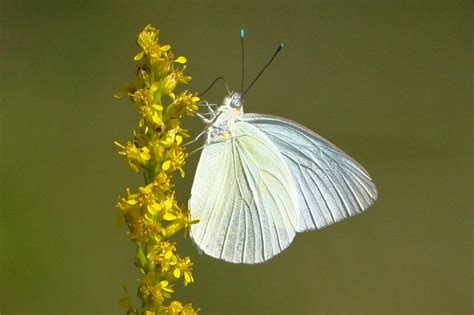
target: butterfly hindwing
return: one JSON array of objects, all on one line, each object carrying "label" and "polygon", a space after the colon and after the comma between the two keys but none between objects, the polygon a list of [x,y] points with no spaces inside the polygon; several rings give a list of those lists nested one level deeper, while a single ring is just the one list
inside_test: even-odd
[{"label": "butterfly hindwing", "polygon": [[374,203],[377,197],[377,190],[369,175],[362,166],[337,147],[312,131],[292,121],[275,116],[258,114],[244,114],[238,119],[253,125],[265,134],[278,149],[290,170],[296,186],[299,208],[299,217],[297,227],[297,232],[321,228],[362,212]]}]

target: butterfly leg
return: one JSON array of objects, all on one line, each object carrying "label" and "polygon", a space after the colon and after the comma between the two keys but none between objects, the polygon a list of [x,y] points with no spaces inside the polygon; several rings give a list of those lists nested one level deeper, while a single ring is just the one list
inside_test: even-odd
[{"label": "butterfly leg", "polygon": [[209,115],[211,116],[211,120],[215,118],[216,112],[216,110],[212,108],[214,105],[217,110],[217,104],[210,104],[206,101],[202,101],[197,104],[197,105],[202,107],[206,107],[208,111],[207,113],[201,113],[201,115]]},{"label": "butterfly leg", "polygon": [[211,104],[204,100],[200,102],[196,105],[203,107],[207,107],[209,111],[210,112],[214,112],[214,108],[213,110],[212,106],[215,106],[217,109],[218,105],[216,104]]},{"label": "butterfly leg", "polygon": [[[201,114],[202,113],[196,113],[196,116],[200,118],[207,126],[209,126],[216,121],[216,119],[223,113],[219,111],[212,111],[214,112]],[[211,119],[206,118],[205,115],[209,115],[207,114],[211,115],[213,116],[209,118]]]},{"label": "butterfly leg", "polygon": [[[203,131],[198,134],[194,139],[184,144],[183,145],[183,146],[187,146],[198,141],[200,137],[208,132],[210,126],[212,125],[222,112],[213,112],[214,116],[213,115],[212,119],[207,119],[203,114],[197,113],[196,114],[206,125],[206,126]],[[198,149],[198,150],[203,148],[202,147]]]},{"label": "butterfly leg", "polygon": [[196,113],[196,116],[200,118],[206,125],[209,125],[211,122],[212,121],[204,116],[204,115],[200,113]]},{"label": "butterfly leg", "polygon": [[207,129],[209,128],[206,128],[201,132],[192,140],[183,144],[184,148],[185,147],[193,143],[194,143],[200,139],[198,138],[200,138],[205,134],[206,134],[208,130]]},{"label": "butterfly leg", "polygon": [[188,156],[189,157],[195,153],[201,150],[206,146],[204,145],[203,145],[199,147],[190,152]]}]

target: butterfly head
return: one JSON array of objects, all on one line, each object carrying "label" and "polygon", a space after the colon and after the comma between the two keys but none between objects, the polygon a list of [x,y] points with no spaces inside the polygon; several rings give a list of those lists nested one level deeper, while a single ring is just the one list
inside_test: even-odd
[{"label": "butterfly head", "polygon": [[237,92],[233,91],[226,97],[225,97],[223,105],[228,107],[232,109],[239,109],[242,107],[243,103],[243,99],[241,94]]}]

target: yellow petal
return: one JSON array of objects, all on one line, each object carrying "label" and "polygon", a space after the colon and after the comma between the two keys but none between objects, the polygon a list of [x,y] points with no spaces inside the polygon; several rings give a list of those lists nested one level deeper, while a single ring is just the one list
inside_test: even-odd
[{"label": "yellow petal", "polygon": [[129,205],[134,205],[138,203],[139,202],[135,199],[130,199],[125,202]]},{"label": "yellow petal", "polygon": [[146,220],[151,223],[152,222],[154,222],[154,215],[147,213],[145,213],[144,216],[145,220]]},{"label": "yellow petal", "polygon": [[171,49],[171,46],[169,45],[164,45],[159,48],[163,51],[167,51]]},{"label": "yellow petal", "polygon": [[144,51],[143,51],[139,52],[139,53],[135,55],[133,59],[136,61],[138,61],[142,59],[144,55]]},{"label": "yellow petal", "polygon": [[151,204],[146,206],[147,210],[150,214],[155,215],[160,209],[159,205],[155,203]]},{"label": "yellow petal", "polygon": [[179,82],[184,83],[188,83],[192,78],[191,76],[182,76],[179,78]]},{"label": "yellow petal", "polygon": [[131,169],[135,172],[139,172],[139,170],[137,166],[131,161],[129,161],[129,165]]},{"label": "yellow petal", "polygon": [[178,57],[175,61],[175,62],[182,64],[185,64],[187,61],[187,59],[183,56]]},{"label": "yellow petal", "polygon": [[152,121],[157,125],[159,125],[161,121],[161,120],[157,113],[155,113],[152,117]]},{"label": "yellow petal", "polygon": [[157,91],[159,89],[160,85],[158,83],[154,82],[150,87],[150,91],[153,92]]},{"label": "yellow petal", "polygon": [[122,308],[127,309],[127,310],[132,308],[133,307],[131,302],[131,298],[130,296],[126,296],[119,299],[119,304]]},{"label": "yellow petal", "polygon": [[164,207],[165,211],[169,210],[173,206],[173,202],[171,200],[167,199],[164,204],[163,209]]},{"label": "yellow petal", "polygon": [[175,268],[177,269],[174,269],[173,274],[176,278],[180,278],[181,272],[179,268]]},{"label": "yellow petal", "polygon": [[167,170],[170,168],[171,164],[172,163],[168,160],[164,162],[163,161],[162,168],[162,169],[166,171]]},{"label": "yellow petal", "polygon": [[177,217],[174,215],[170,213],[166,213],[163,217],[163,219],[167,220],[168,221],[172,221],[176,219]]},{"label": "yellow petal", "polygon": [[169,260],[172,256],[173,255],[172,251],[167,251],[164,256],[164,258]]},{"label": "yellow petal", "polygon": [[123,149],[125,149],[125,147],[116,141],[114,141],[114,144]]},{"label": "yellow petal", "polygon": [[179,145],[181,144],[183,139],[182,136],[178,135],[176,135],[175,139],[177,144]]},{"label": "yellow petal", "polygon": [[185,272],[184,275],[186,284],[189,283],[193,282],[191,277],[189,273],[187,272]]}]

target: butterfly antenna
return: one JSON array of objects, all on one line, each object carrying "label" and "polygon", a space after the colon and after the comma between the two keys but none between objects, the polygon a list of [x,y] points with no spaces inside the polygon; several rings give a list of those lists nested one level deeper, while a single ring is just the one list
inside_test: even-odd
[{"label": "butterfly antenna", "polygon": [[244,83],[244,40],[245,32],[243,28],[240,30],[241,46],[241,85],[240,92],[242,95]]},{"label": "butterfly antenna", "polygon": [[249,86],[241,95],[241,97],[243,97],[255,83],[258,79],[272,62],[273,60],[283,47],[285,45],[282,43],[280,43],[270,60],[267,63],[262,69],[256,77]]},{"label": "butterfly antenna", "polygon": [[197,96],[201,97],[211,89],[217,81],[221,80],[224,83],[228,94],[230,94],[230,92],[227,84],[224,78],[222,77],[217,77],[210,85],[210,86]]}]

